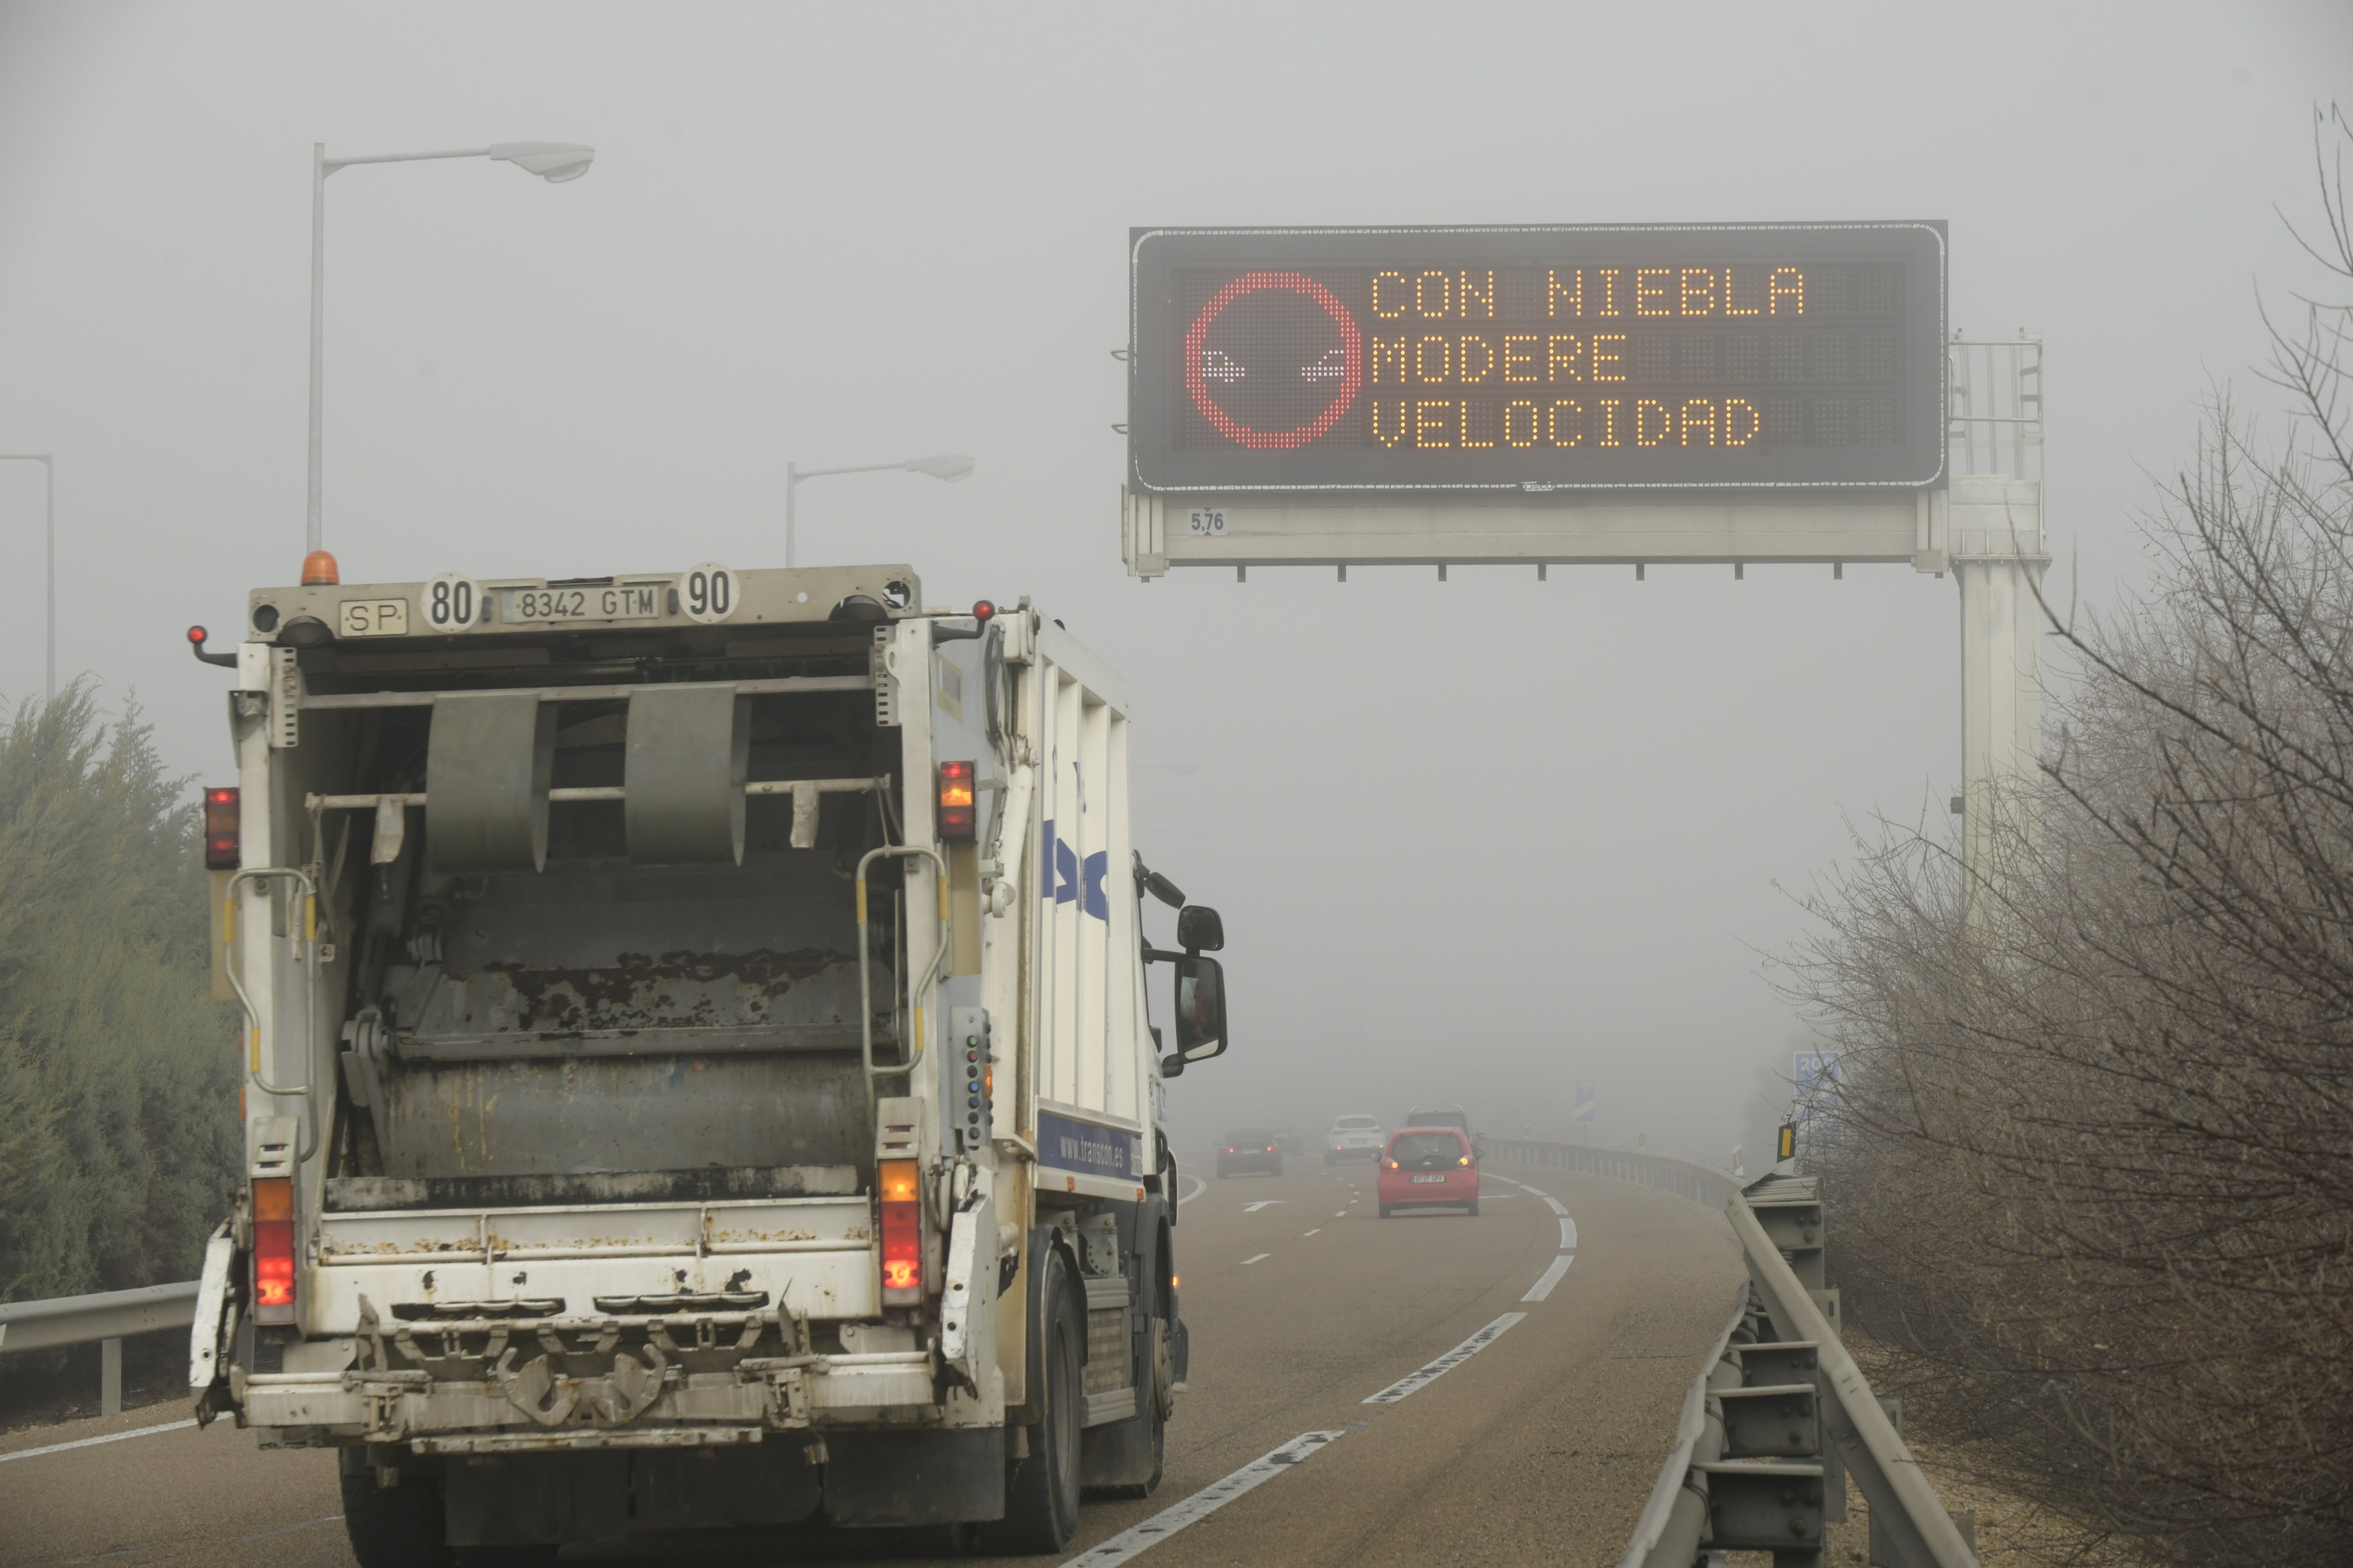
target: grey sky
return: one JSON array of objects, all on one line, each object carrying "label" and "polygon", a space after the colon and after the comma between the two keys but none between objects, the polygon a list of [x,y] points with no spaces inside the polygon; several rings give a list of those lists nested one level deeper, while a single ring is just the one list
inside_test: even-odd
[{"label": "grey sky", "polygon": [[[326,531],[350,581],[779,563],[783,468],[961,450],[982,461],[962,486],[893,474],[818,481],[801,492],[805,560],[911,560],[934,604],[1030,594],[1126,674],[1136,690],[1145,853],[1227,916],[1239,1047],[1179,1085],[1179,1123],[1400,1110],[1417,1096],[1463,1100],[1491,1126],[1560,1123],[1574,1078],[1604,1081],[1605,1133],[1720,1157],[1757,1064],[1786,1051],[1793,1026],[1757,972],[1801,926],[1788,896],[1846,851],[1846,821],[1943,801],[1958,767],[1955,590],[1902,569],[1706,568],[1532,573],[1291,572],[1129,582],[1117,559],[1126,233],[1131,224],[1947,218],[1957,324],[2048,338],[2050,521],[2095,596],[2136,568],[2127,517],[2191,440],[2205,377],[2242,374],[2262,349],[2253,286],[2301,278],[2271,206],[2311,210],[2311,110],[2348,85],[2353,10],[2342,5],[1450,6],[128,5],[0,4],[0,448],[58,451],[62,668],[140,697],[176,765],[223,773],[222,676],[187,658],[182,626],[236,625],[247,587],[293,576],[302,534],[309,144],[347,154],[544,137],[594,142],[595,173],[556,188],[485,163],[351,169],[329,184]],[[39,690],[38,468],[0,464],[0,694]]]}]

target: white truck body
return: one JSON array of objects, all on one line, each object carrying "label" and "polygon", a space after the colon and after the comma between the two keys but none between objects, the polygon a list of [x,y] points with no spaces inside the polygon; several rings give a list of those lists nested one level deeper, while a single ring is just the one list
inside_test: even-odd
[{"label": "white truck body", "polygon": [[[228,1410],[271,1445],[342,1447],[354,1547],[394,1509],[458,1547],[607,1539],[635,1528],[746,1523],[971,1524],[1011,1549],[1050,1550],[1067,1536],[1078,1485],[1149,1489],[1186,1350],[1174,1287],[1175,1167],[1157,1126],[1165,1068],[1149,1019],[1123,681],[1026,603],[994,617],[925,611],[905,566],[740,572],[707,567],[565,584],[467,580],[257,590],[229,705],[239,770],[234,865],[215,870],[220,978],[247,1008],[248,1185],[212,1253],[192,1361],[200,1415]],[[1213,960],[1179,954],[1180,1064],[1223,1049],[1223,994]],[[1218,947],[1212,912],[1179,921]]]}]

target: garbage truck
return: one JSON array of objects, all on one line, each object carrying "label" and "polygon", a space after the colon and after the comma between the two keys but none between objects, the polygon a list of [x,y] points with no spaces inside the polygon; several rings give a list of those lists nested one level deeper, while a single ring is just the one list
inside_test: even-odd
[{"label": "garbage truck", "polygon": [[[1038,1553],[1070,1542],[1082,1494],[1149,1494],[1188,1358],[1175,1249],[1177,1167],[1160,1127],[1166,1080],[1226,1049],[1221,920],[1145,864],[1130,812],[1130,699],[1123,679],[1031,603],[930,607],[907,565],[754,570],[347,584],[321,552],[294,585],[255,590],[233,652],[189,629],[196,656],[227,670],[237,783],[204,792],[217,992],[241,1013],[246,1173],[206,1252],[190,1354],[197,1419],[230,1415],[268,1447],[336,1449],[352,1549],[364,1568],[549,1560],[563,1543],[709,1527],[943,1527],[959,1548]],[[1146,938],[1146,900],[1174,907],[1174,947]],[[1166,974],[1165,1037],[1146,991]]]}]

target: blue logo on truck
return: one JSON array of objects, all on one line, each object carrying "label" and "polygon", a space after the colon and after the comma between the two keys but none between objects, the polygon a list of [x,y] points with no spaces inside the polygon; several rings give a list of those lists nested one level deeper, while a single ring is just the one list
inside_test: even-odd
[{"label": "blue logo on truck", "polygon": [[1056,822],[1049,818],[1043,825],[1041,846],[1044,856],[1042,889],[1057,904],[1079,901],[1085,914],[1108,921],[1109,912],[1107,890],[1108,854],[1102,850],[1084,858],[1083,866],[1072,847],[1056,836]]},{"label": "blue logo on truck", "polygon": [[1040,1109],[1039,1115],[1039,1158],[1041,1163],[1081,1173],[1134,1181],[1143,1169],[1142,1141],[1138,1135],[1126,1130],[1106,1127]]}]

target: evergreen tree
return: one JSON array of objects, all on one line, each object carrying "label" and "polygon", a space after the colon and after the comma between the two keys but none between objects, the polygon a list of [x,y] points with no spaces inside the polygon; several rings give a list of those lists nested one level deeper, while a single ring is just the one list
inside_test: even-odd
[{"label": "evergreen tree", "polygon": [[235,1011],[211,999],[208,947],[208,886],[200,854],[201,818],[185,780],[168,776],[134,705],[109,724],[79,681],[47,703],[26,701],[0,732],[0,1300],[37,1299],[189,1279],[199,1267],[203,1238],[223,1215],[239,1155]]}]

